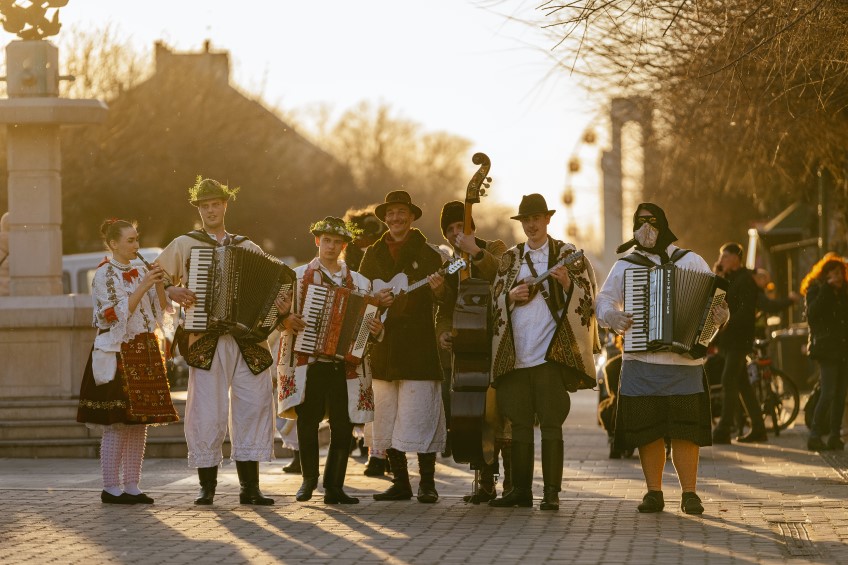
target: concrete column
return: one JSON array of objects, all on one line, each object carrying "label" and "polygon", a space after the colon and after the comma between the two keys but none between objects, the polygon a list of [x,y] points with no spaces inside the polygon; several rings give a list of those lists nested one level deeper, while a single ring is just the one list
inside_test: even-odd
[{"label": "concrete column", "polygon": [[9,243],[10,295],[15,296],[36,296],[61,294],[63,290],[61,276],[62,237],[61,232],[61,161],[58,125],[36,124],[19,125],[7,127],[8,165],[9,226]]}]

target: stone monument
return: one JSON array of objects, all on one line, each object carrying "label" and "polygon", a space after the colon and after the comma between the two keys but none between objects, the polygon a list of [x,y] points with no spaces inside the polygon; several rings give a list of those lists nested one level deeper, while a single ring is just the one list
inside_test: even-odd
[{"label": "stone monument", "polygon": [[57,47],[43,38],[59,32],[58,9],[49,20],[46,11],[64,6],[69,0],[32,0],[24,7],[11,0],[3,0],[0,4],[0,15],[5,30],[17,34],[19,38],[6,45],[7,99],[0,99],[0,123],[7,127],[8,187],[8,245],[9,295],[0,297],[0,398],[67,398],[77,395],[81,376],[93,336],[91,325],[91,300],[89,296],[62,295],[62,226],[60,128],[65,125],[96,124],[106,119],[107,107],[100,101],[59,98],[59,76]]}]

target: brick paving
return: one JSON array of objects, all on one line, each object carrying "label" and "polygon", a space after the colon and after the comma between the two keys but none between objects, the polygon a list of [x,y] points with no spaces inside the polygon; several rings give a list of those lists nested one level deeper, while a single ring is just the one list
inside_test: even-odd
[{"label": "brick paving", "polygon": [[[587,391],[575,395],[572,414],[566,424],[566,465],[559,513],[528,509],[494,509],[462,503],[461,496],[469,490],[472,473],[449,460],[439,459],[436,478],[441,500],[432,506],[409,502],[377,503],[369,495],[387,487],[388,480],[362,476],[363,459],[350,458],[346,491],[363,497],[357,506],[324,506],[320,489],[308,504],[293,501],[300,479],[280,472],[285,461],[261,464],[262,490],[276,498],[276,506],[263,508],[238,505],[235,465],[226,462],[220,474],[215,506],[195,507],[196,479],[183,460],[153,459],[145,461],[143,487],[157,502],[151,506],[115,506],[100,504],[99,462],[93,459],[0,459],[0,563],[371,563],[515,563],[519,562],[695,564],[706,563],[848,563],[848,455],[829,453],[824,457],[806,451],[804,426],[789,430],[767,444],[722,446],[702,450],[700,491],[707,512],[699,518],[678,511],[680,489],[670,463],[664,478],[666,512],[640,516],[635,508],[645,490],[638,459],[608,460],[605,433],[594,423],[595,394]],[[541,473],[537,455],[535,494],[541,496]],[[410,456],[410,467],[415,489],[417,464]]]}]

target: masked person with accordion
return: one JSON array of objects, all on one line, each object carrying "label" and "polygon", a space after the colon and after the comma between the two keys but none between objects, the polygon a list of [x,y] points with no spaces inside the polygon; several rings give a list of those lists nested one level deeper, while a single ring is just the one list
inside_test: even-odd
[{"label": "masked person with accordion", "polygon": [[[673,461],[682,489],[681,510],[688,514],[700,514],[705,510],[695,490],[700,447],[711,445],[711,419],[708,389],[705,383],[700,341],[690,347],[678,338],[667,344],[651,334],[650,303],[668,298],[661,289],[674,289],[673,271],[682,281],[690,277],[703,282],[708,290],[699,294],[707,298],[694,300],[696,311],[706,311],[707,320],[696,334],[708,343],[716,328],[726,322],[730,315],[719,291],[715,299],[712,289],[715,285],[709,265],[699,255],[672,245],[677,239],[670,229],[664,211],[655,204],[641,203],[633,216],[633,238],[616,249],[619,254],[635,246],[635,251],[616,262],[597,296],[596,313],[599,323],[623,335],[625,342],[619,388],[614,447],[621,450],[638,448],[640,460],[648,491],[638,509],[641,513],[663,511],[662,475],[666,460],[665,440],[670,440]],[[657,275],[661,281],[668,275],[668,284],[659,284],[657,297],[637,281],[653,280],[649,276]],[[694,306],[681,298],[672,298],[669,311],[677,307],[683,311]]]},{"label": "masked person with accordion", "polygon": [[329,414],[331,437],[324,473],[324,502],[328,504],[356,504],[360,500],[344,493],[343,488],[353,424],[371,422],[374,417],[374,398],[371,381],[371,368],[365,353],[369,336],[380,337],[384,327],[377,314],[380,299],[371,295],[371,281],[348,267],[339,257],[358,232],[355,227],[336,217],[328,217],[310,226],[319,255],[295,270],[297,281],[294,296],[294,313],[284,320],[278,365],[279,405],[284,417],[296,417],[303,482],[295,497],[298,502],[309,501],[318,483],[319,459],[318,427],[325,414]]},{"label": "masked person with accordion", "polygon": [[[190,203],[197,208],[202,222],[202,228],[177,237],[161,253],[156,262],[170,275],[170,285],[166,285],[167,296],[186,310],[186,319],[176,341],[190,368],[185,420],[189,467],[197,468],[201,489],[196,505],[212,505],[216,490],[218,467],[223,459],[222,444],[230,429],[231,459],[235,461],[240,484],[240,504],[270,505],[275,502],[262,494],[259,488],[259,461],[273,460],[274,412],[273,380],[268,370],[273,362],[267,343],[267,335],[248,320],[228,321],[226,315],[213,312],[213,306],[244,302],[245,312],[249,302],[271,303],[274,308],[261,317],[269,320],[263,331],[270,332],[279,320],[274,315],[287,313],[292,302],[289,295],[277,296],[279,285],[269,290],[268,285],[292,270],[263,254],[260,247],[246,237],[227,232],[224,223],[229,201],[235,197],[238,189],[231,189],[215,180],[198,178],[196,184],[189,189]],[[240,297],[224,291],[216,293],[221,277],[232,278],[250,272],[259,274],[234,286],[247,293],[261,284],[265,293],[255,289],[254,296]],[[252,265],[251,269],[240,269],[217,259],[237,256]]]}]

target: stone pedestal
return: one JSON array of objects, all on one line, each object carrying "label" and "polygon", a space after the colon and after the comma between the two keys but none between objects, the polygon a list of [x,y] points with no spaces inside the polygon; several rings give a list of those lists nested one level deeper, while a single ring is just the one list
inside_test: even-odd
[{"label": "stone pedestal", "polygon": [[78,395],[83,371],[96,333],[91,324],[92,308],[91,297],[87,295],[61,295],[45,297],[0,297],[0,377],[0,398],[44,397],[67,398]]},{"label": "stone pedestal", "polygon": [[62,295],[62,234],[60,126],[72,124],[94,124],[106,119],[107,107],[98,100],[71,100],[58,97],[58,49],[47,41],[14,41],[6,47],[8,98],[0,100],[0,123],[7,126],[8,184],[9,201],[8,236],[9,297],[0,297],[0,398],[45,397],[70,397],[78,394],[81,377],[94,336],[91,320],[91,296]]}]

